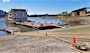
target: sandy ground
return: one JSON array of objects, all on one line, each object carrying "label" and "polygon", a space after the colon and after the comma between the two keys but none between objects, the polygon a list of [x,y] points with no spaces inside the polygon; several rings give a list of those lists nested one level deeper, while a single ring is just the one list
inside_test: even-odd
[{"label": "sandy ground", "polygon": [[[71,41],[73,36],[76,38],[77,42],[78,43],[80,44],[81,43],[85,44],[90,48],[90,32],[89,34],[90,30],[89,29],[90,25],[85,25],[83,26],[79,26],[73,27],[66,29],[59,29],[45,30],[41,31],[43,30],[28,32],[15,32],[14,35],[1,36],[0,39],[0,52],[3,53],[1,52],[8,53],[13,53],[11,52],[20,53],[90,53],[90,49],[88,51],[83,51],[72,49]],[[82,28],[86,28],[88,29],[83,29],[82,31]],[[77,29],[75,30],[71,31],[73,30],[71,29]],[[86,31],[83,31],[84,30]]]},{"label": "sandy ground", "polygon": [[[14,53],[12,52],[17,53],[30,53],[28,52],[33,53],[78,53],[82,52],[85,53],[89,53],[90,51],[90,50],[85,52],[85,51],[74,50],[72,49],[72,45],[69,43],[65,41],[71,41],[71,39],[67,38],[68,39],[64,38],[61,38],[57,37],[59,38],[51,37],[42,37],[28,36],[24,36],[14,35],[10,35],[8,36],[1,36],[0,39],[0,52],[3,53],[1,52],[6,53]],[[88,40],[82,42],[87,45],[88,47],[90,43],[89,41],[88,43]],[[82,41],[82,38],[80,41],[78,38],[78,42]]]},{"label": "sandy ground", "polygon": [[[36,36],[46,36],[46,34],[49,36],[62,37],[73,37],[73,36],[77,38],[90,39],[90,25],[80,25],[82,26],[70,27],[72,28],[63,29],[59,28],[57,29],[43,30],[36,31],[28,32],[17,32],[14,34],[19,35],[23,35]],[[84,28],[86,29],[83,29]]]}]

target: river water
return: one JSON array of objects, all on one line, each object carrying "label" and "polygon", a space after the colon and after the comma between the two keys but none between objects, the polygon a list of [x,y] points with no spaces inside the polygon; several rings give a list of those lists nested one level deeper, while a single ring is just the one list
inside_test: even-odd
[{"label": "river water", "polygon": [[50,23],[58,24],[58,23],[62,24],[62,21],[60,19],[48,18],[35,17],[31,17],[33,18],[28,18],[28,20],[32,20],[32,21],[45,23],[45,22]]},{"label": "river water", "polygon": [[[18,25],[12,24],[5,22],[4,18],[0,18],[0,28],[12,27],[16,27],[20,28],[22,32],[30,31],[35,30],[24,26],[20,26]],[[36,17],[28,17],[28,21],[29,20],[37,22],[42,22],[53,23],[58,24],[58,23],[62,24],[62,21],[59,19],[48,18]],[[4,31],[0,31],[0,36],[8,34]]]},{"label": "river water", "polygon": [[[2,18],[0,18],[0,28],[6,28],[7,26],[4,19]],[[0,31],[0,36],[3,35],[8,34],[6,32],[2,31]]]}]

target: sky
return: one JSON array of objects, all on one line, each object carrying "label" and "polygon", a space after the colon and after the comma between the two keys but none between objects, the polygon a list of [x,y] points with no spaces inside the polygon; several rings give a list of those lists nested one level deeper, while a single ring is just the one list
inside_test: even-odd
[{"label": "sky", "polygon": [[3,10],[7,12],[12,8],[19,8],[24,9],[22,8],[27,9],[28,12],[26,12],[30,15],[37,14],[58,14],[64,11],[72,12],[70,11],[74,10],[85,7],[90,7],[90,0],[0,0],[0,10]]}]

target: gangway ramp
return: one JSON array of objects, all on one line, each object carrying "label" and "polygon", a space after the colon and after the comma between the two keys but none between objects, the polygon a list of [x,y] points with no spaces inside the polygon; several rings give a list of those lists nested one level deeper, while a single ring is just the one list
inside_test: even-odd
[{"label": "gangway ramp", "polygon": [[12,27],[8,27],[6,28],[0,28],[1,32],[2,31],[10,32],[11,34],[15,34],[13,33],[21,30],[18,28]]}]

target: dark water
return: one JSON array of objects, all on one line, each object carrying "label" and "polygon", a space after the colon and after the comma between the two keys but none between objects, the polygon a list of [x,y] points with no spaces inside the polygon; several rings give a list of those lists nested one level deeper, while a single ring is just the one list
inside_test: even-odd
[{"label": "dark water", "polygon": [[[0,18],[0,28],[13,27],[17,27],[21,29],[21,32],[31,31],[35,29],[33,29],[28,27],[18,25],[7,23],[9,22],[5,22],[4,18]],[[62,21],[59,19],[46,18],[36,17],[28,17],[28,20],[31,20],[37,22],[42,22],[53,23],[58,24],[58,23],[62,24]],[[6,35],[7,33],[3,31],[0,31],[0,35]]]}]

